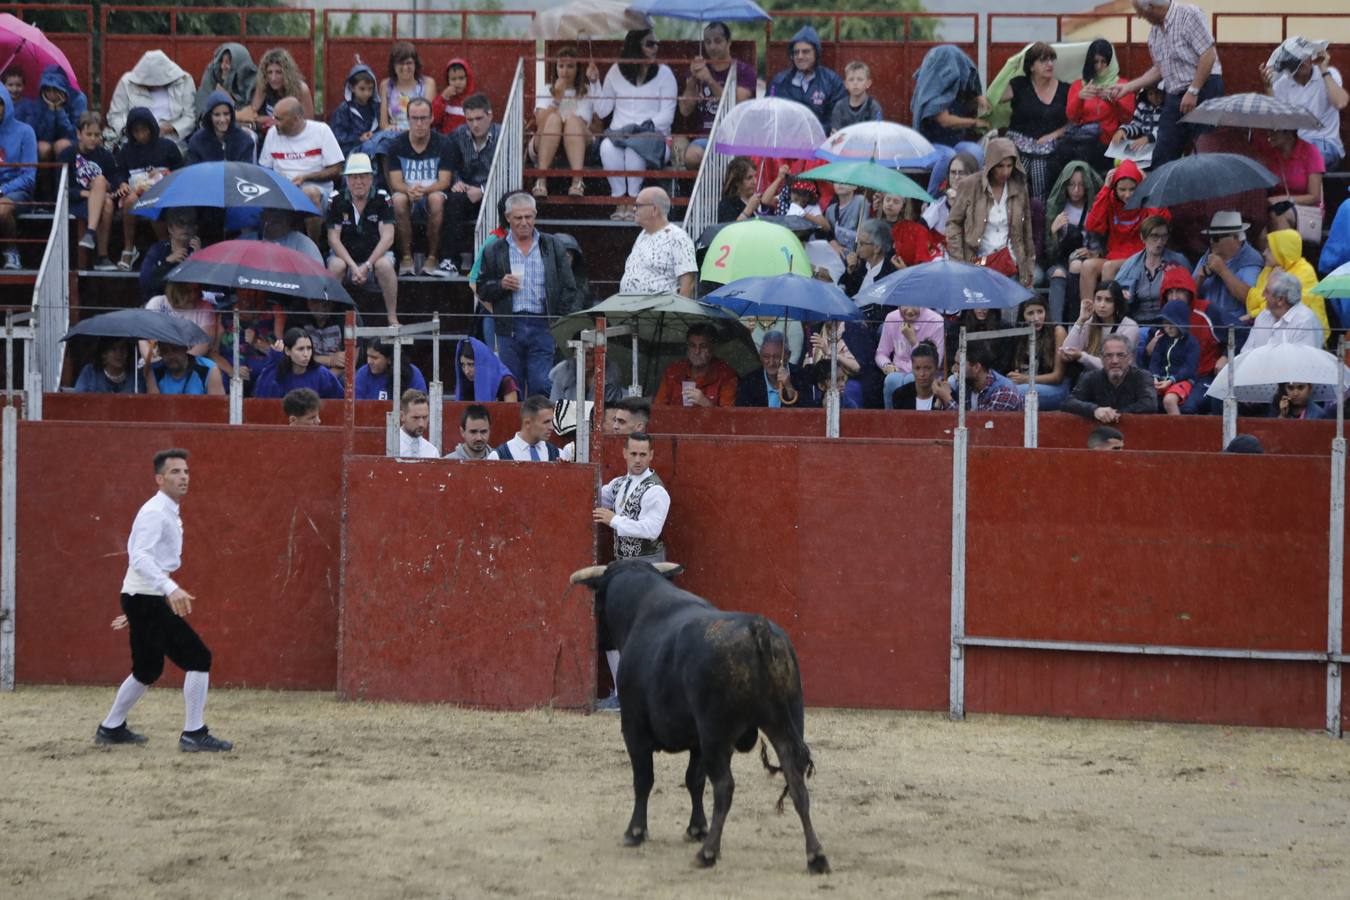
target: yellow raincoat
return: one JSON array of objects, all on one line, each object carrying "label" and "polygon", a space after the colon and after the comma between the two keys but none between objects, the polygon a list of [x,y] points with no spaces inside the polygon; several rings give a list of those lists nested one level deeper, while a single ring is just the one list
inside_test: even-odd
[{"label": "yellow raincoat", "polygon": [[[1287,229],[1271,232],[1266,237],[1271,254],[1282,269],[1298,279],[1303,287],[1302,302],[1316,314],[1323,328],[1325,341],[1330,333],[1324,298],[1309,291],[1319,280],[1312,265],[1302,257],[1302,239],[1296,230]],[[1275,270],[1268,265],[1261,272],[1257,281],[1247,294],[1246,303],[1248,313],[1253,319],[1266,309],[1264,291],[1269,275]]]}]

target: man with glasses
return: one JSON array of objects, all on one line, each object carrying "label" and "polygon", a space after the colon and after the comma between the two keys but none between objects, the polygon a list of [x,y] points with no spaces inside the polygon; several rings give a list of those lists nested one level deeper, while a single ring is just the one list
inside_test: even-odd
[{"label": "man with glasses", "polygon": [[791,65],[773,78],[768,87],[768,96],[775,96],[801,103],[811,109],[827,133],[830,129],[832,112],[835,104],[846,98],[847,94],[843,79],[833,69],[820,65],[821,43],[815,28],[806,25],[794,35],[789,47]]},{"label": "man with glasses", "polygon": [[1103,424],[1117,424],[1125,414],[1157,413],[1157,392],[1150,374],[1134,366],[1134,344],[1129,338],[1118,334],[1111,334],[1104,339],[1101,354],[1102,368],[1088,373],[1081,377],[1070,396],[1064,403],[1063,410]]},{"label": "man with glasses", "polygon": [[635,219],[641,230],[627,258],[620,286],[620,294],[637,294],[678,293],[691,299],[694,295],[697,267],[693,241],[684,229],[668,222],[671,199],[661,187],[647,187],[636,196]]},{"label": "man with glasses", "polygon": [[669,365],[663,375],[652,405],[716,407],[730,407],[736,405],[737,389],[737,377],[735,372],[725,361],[715,358],[713,348],[717,338],[716,329],[711,324],[699,323],[689,327],[686,340],[686,359]]},{"label": "man with glasses", "polygon": [[484,245],[478,285],[478,299],[493,316],[498,355],[519,383],[520,395],[547,394],[550,389],[549,373],[554,364],[557,349],[549,328],[551,321],[578,308],[581,298],[564,248],[555,237],[535,229],[536,201],[530,194],[519,192],[507,196],[504,206],[508,228],[507,238]]},{"label": "man with glasses", "polygon": [[448,277],[457,271],[450,259],[450,267],[442,267],[438,258],[446,199],[454,173],[447,155],[448,143],[443,135],[431,129],[432,107],[428,100],[418,97],[409,101],[407,109],[409,128],[392,141],[386,155],[386,180],[392,194],[396,236],[400,254],[399,275],[413,275],[415,271],[412,249],[412,224],[414,219],[425,222],[427,227],[427,254],[421,274],[437,277]]},{"label": "man with glasses", "polygon": [[1162,322],[1162,284],[1164,273],[1170,267],[1189,268],[1190,262],[1181,254],[1168,249],[1171,232],[1169,219],[1155,215],[1144,218],[1138,230],[1145,247],[1125,259],[1114,279],[1123,287],[1129,302],[1128,315],[1142,326],[1160,326]]},{"label": "man with glasses", "polygon": [[1244,222],[1237,211],[1223,210],[1215,213],[1208,228],[1200,232],[1209,238],[1210,250],[1200,258],[1193,275],[1198,286],[1198,295],[1217,307],[1226,319],[1235,321],[1247,315],[1246,298],[1251,288],[1255,285],[1264,266],[1263,255],[1247,242],[1246,233],[1250,226]]}]

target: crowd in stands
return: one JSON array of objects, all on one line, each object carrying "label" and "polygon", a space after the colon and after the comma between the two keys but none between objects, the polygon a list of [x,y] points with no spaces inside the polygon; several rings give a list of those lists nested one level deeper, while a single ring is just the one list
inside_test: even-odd
[{"label": "crowd in stands", "polygon": [[[720,223],[789,215],[804,243],[818,242],[816,273],[853,297],[896,270],[946,258],[988,266],[1037,291],[1016,310],[949,311],[877,305],[857,324],[748,321],[761,366],[741,376],[716,356],[719,329],[690,329],[686,355],[650,387],[656,405],[813,407],[837,386],[845,408],[949,409],[956,401],[956,336],[1023,324],[1036,329],[1035,360],[1025,339],[971,341],[965,393],[974,409],[1020,409],[1034,384],[1043,410],[1063,409],[1113,424],[1123,414],[1215,412],[1204,393],[1227,361],[1231,326],[1239,349],[1277,340],[1324,346],[1349,325],[1339,306],[1316,295],[1315,245],[1321,242],[1324,177],[1345,160],[1340,131],[1348,96],[1323,42],[1293,36],[1278,46],[1261,72],[1269,93],[1312,111],[1317,128],[1250,132],[1252,151],[1278,179],[1263,218],[1220,207],[1196,228],[1208,246],[1200,251],[1172,208],[1128,206],[1151,170],[1204,144],[1208,130],[1180,121],[1197,104],[1224,94],[1222,63],[1204,13],[1178,0],[1134,0],[1150,25],[1148,70],[1122,73],[1113,44],[1098,38],[1066,78],[1055,45],[1031,43],[987,86],[970,58],[954,45],[933,46],[915,74],[910,125],[935,145],[937,161],[927,176],[934,203],[797,177],[813,162],[739,157],[731,160],[716,213]],[[270,49],[256,62],[240,43],[221,43],[197,81],[160,50],[149,51],[117,81],[105,120],[53,65],[31,91],[18,68],[3,73],[0,150],[8,162],[64,161],[82,268],[137,272],[144,303],[202,324],[209,342],[193,348],[101,346],[79,381],[79,389],[215,393],[232,374],[235,339],[250,395],[278,398],[303,388],[323,399],[342,397],[345,360],[335,310],[248,292],[221,296],[164,278],[206,242],[232,236],[210,211],[170,210],[156,222],[129,214],[138,199],[170,171],[208,161],[255,162],[298,185],[322,215],[267,213],[246,236],[296,249],[321,262],[356,295],[379,294],[385,320],[396,325],[399,278],[469,276],[481,325],[456,351],[454,397],[484,402],[576,393],[575,379],[548,329],[551,320],[594,303],[576,238],[538,229],[538,203],[553,198],[548,175],[522,183],[499,205],[500,226],[481,248],[471,237],[502,128],[466,57],[428,72],[414,44],[395,41],[383,72],[357,58],[323,120],[315,117],[314,93],[285,49]],[[636,224],[619,291],[700,295],[698,254],[689,235],[670,221],[672,180],[647,178],[644,172],[699,168],[730,72],[740,101],[762,92],[809,107],[826,133],[895,115],[886,96],[874,96],[868,61],[839,59],[839,72],[822,64],[821,38],[808,26],[792,37],[784,67],[773,59],[762,90],[753,67],[732,57],[730,28],[712,21],[688,66],[667,66],[654,30],[630,31],[605,71],[572,46],[553,52],[527,125],[527,161],[544,171],[565,166],[563,198],[585,196],[587,166],[604,168],[616,220]],[[30,168],[0,168],[0,240],[6,269],[22,265],[12,241],[18,209],[52,191]],[[392,401],[395,392],[390,346],[363,346],[355,395]],[[1317,417],[1319,408],[1294,384],[1271,399],[1268,414]],[[405,360],[397,389],[426,390],[427,376]],[[244,322],[237,335],[218,312],[227,302]],[[1350,233],[1335,252],[1350,258]]]}]

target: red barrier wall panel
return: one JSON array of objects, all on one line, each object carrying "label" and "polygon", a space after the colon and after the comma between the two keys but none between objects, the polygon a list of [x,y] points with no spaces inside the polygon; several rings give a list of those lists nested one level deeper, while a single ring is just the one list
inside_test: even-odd
[{"label": "red barrier wall panel", "polygon": [[[593,562],[593,534],[589,518],[595,492],[594,467],[500,463],[411,462],[367,457],[348,458],[339,691],[342,697],[459,703],[496,708],[547,706],[588,707],[595,690],[596,645],[590,591],[567,584],[570,573]],[[481,477],[490,464],[492,478]]]},{"label": "red barrier wall panel", "polygon": [[[23,422],[19,432],[18,555],[16,629],[16,678],[25,683],[118,683],[130,667],[125,632],[110,631],[126,566],[126,542],[137,508],[155,492],[151,462],[155,451],[176,445],[190,449],[193,483],[182,512],[185,532],[184,561],[178,580],[198,598],[190,620],[214,653],[213,682],[224,685],[300,689],[330,689],[335,682],[336,660],[341,432],[337,431],[233,428],[226,426]],[[178,684],[181,675],[169,664],[164,682]]]}]

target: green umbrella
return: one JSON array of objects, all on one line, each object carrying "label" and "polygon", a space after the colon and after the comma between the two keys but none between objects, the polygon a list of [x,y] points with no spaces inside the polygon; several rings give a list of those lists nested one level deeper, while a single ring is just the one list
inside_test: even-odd
[{"label": "green umbrella", "polygon": [[1350,262],[1337,267],[1313,287],[1309,292],[1327,298],[1350,298]]},{"label": "green umbrella", "polygon": [[707,250],[700,272],[701,280],[724,285],[744,277],[769,276],[792,273],[812,277],[812,269],[806,252],[800,240],[789,230],[780,225],[760,221],[750,220],[729,225],[719,231]]},{"label": "green umbrella", "polygon": [[931,202],[935,199],[909,177],[900,172],[869,161],[834,162],[794,176],[799,179],[849,184],[886,193]]},{"label": "green umbrella", "polygon": [[[671,293],[645,295],[615,295],[588,309],[575,312],[557,320],[550,329],[557,345],[564,348],[584,330],[592,328],[596,317],[605,315],[607,328],[622,325],[637,328],[639,363],[639,381],[648,396],[654,394],[661,375],[667,366],[685,356],[685,339],[689,326],[698,323],[709,323],[717,327],[718,337],[714,345],[714,353],[739,373],[748,371],[759,365],[757,353],[746,328],[739,320],[721,308]],[[628,378],[632,368],[632,336],[621,336],[607,343],[607,357],[615,362]]]}]

